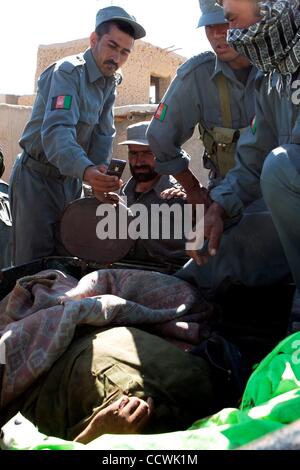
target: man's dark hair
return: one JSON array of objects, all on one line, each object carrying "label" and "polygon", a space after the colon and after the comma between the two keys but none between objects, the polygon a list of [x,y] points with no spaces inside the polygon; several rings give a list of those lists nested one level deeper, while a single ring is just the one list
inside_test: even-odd
[{"label": "man's dark hair", "polygon": [[133,38],[134,40],[135,36],[135,33],[133,27],[129,24],[120,20],[115,20],[111,21],[108,21],[101,24],[95,30],[99,38],[101,38],[104,34],[108,34],[110,31],[112,25],[116,25],[121,31],[127,34]]}]

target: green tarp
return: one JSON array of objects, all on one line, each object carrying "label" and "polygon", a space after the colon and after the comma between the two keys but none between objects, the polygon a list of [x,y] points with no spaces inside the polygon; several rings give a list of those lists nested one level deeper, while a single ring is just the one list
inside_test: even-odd
[{"label": "green tarp", "polygon": [[[300,418],[300,333],[295,333],[282,341],[256,368],[248,381],[243,397],[240,409],[224,409],[211,417],[197,421],[186,431],[152,435],[104,435],[89,444],[84,446],[50,437],[46,437],[33,430],[32,445],[26,445],[26,448],[37,449],[103,449],[107,450],[120,449],[141,449],[150,450],[154,449],[163,450],[177,449],[200,450],[234,449],[239,447],[280,428]],[[13,449],[24,449],[24,445],[20,446],[16,440]]]}]

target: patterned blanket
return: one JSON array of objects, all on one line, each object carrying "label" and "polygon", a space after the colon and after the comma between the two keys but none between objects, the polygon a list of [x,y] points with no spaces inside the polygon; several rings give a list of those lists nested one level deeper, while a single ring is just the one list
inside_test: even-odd
[{"label": "patterned blanket", "polygon": [[44,271],[38,274],[21,278],[11,293],[0,302],[0,335],[5,348],[5,362],[0,401],[0,409],[24,392],[39,376],[47,371],[66,349],[72,340],[77,325],[87,324],[99,327],[110,325],[151,325],[156,333],[186,341],[189,344],[197,344],[207,332],[209,322],[212,316],[212,307],[202,299],[194,288],[187,283],[175,277],[159,273],[139,270],[108,269],[96,271],[85,276],[79,282],[74,278],[56,270]]}]

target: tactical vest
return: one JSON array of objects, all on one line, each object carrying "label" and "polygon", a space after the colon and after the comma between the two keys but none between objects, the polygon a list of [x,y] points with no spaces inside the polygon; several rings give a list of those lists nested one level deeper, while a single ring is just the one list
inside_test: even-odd
[{"label": "tactical vest", "polygon": [[241,134],[246,128],[236,129],[232,129],[232,119],[230,107],[230,97],[227,79],[224,75],[220,74],[216,77],[220,98],[222,122],[224,127],[216,127],[209,129],[199,123],[199,127],[200,137],[204,146],[203,162],[204,168],[210,170],[209,179],[213,180],[217,178],[223,178],[227,173],[235,165],[235,154],[237,142]]}]

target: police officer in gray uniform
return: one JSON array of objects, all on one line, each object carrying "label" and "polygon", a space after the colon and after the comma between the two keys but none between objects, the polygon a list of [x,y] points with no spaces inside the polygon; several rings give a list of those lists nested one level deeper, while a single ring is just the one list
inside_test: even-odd
[{"label": "police officer in gray uniform", "polygon": [[[207,207],[212,203],[204,189],[199,187],[199,182],[188,168],[189,157],[181,147],[192,135],[195,127],[198,123],[205,150],[203,164],[210,169],[210,188],[218,185],[222,179],[234,165],[234,156],[238,139],[243,134],[255,115],[254,98],[254,84],[257,71],[246,58],[227,45],[226,39],[228,27],[222,10],[215,4],[215,0],[199,0],[202,13],[198,26],[205,26],[206,34],[216,54],[209,52],[193,57],[179,68],[176,76],[158,108],[148,131],[148,140],[157,160],[156,168],[159,173],[172,173],[185,189],[190,203],[204,203]],[[251,206],[244,215],[238,225],[229,229],[222,241],[218,256],[211,258],[205,266],[200,266],[192,259],[177,275],[204,288],[217,287],[226,279],[242,282],[247,285],[268,284],[280,280],[288,275],[289,270],[274,226],[262,200],[258,200]],[[194,257],[200,263],[199,258]]]},{"label": "police officer in gray uniform", "polygon": [[181,178],[183,173],[188,167],[189,157],[183,150],[181,146],[192,136],[195,126],[199,125],[201,135],[205,148],[205,163],[211,171],[210,176],[212,180],[226,174],[229,168],[234,165],[234,155],[236,143],[240,134],[249,124],[255,113],[254,102],[254,81],[256,74],[256,69],[252,67],[248,60],[227,45],[226,38],[228,27],[221,9],[215,5],[215,0],[199,0],[202,13],[198,25],[205,28],[206,34],[215,52],[208,52],[197,55],[185,62],[178,70],[176,76],[158,108],[148,131],[148,138],[153,151],[157,157],[157,170],[162,173],[173,173]]},{"label": "police officer in gray uniform", "polygon": [[98,11],[96,18],[96,27],[90,38],[90,47],[82,54],[65,58],[47,68],[41,75],[38,82],[38,91],[31,118],[24,131],[20,141],[23,152],[14,166],[11,181],[11,201],[13,220],[13,256],[15,264],[25,263],[39,257],[55,254],[55,227],[66,204],[81,196],[82,180],[90,185],[99,199],[105,199],[104,193],[119,189],[121,183],[117,177],[105,175],[104,170],[110,159],[115,131],[113,119],[113,107],[115,100],[117,86],[122,79],[117,71],[127,60],[133,48],[134,40],[145,36],[145,30],[136,22],[135,18],[119,7],[111,6]]},{"label": "police officer in gray uniform", "polygon": [[[223,0],[223,5],[228,16],[230,27],[229,42],[242,53],[247,54],[261,71],[256,78],[256,119],[251,131],[241,137],[236,157],[237,163],[221,184],[212,190],[211,196],[214,202],[207,215],[211,221],[205,235],[210,239],[210,250],[217,248],[221,232],[215,233],[214,240],[211,240],[212,231],[219,225],[220,220],[230,217],[234,218],[242,213],[244,206],[248,205],[262,193],[269,208],[283,247],[297,288],[290,326],[290,331],[299,330],[300,268],[300,110],[300,16],[298,0],[291,0],[287,2],[265,0],[259,3],[254,0],[247,3]],[[297,316],[297,323],[293,324],[293,313]]]}]

